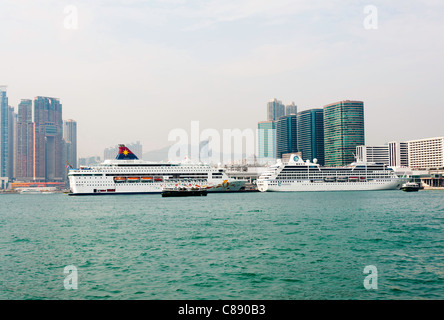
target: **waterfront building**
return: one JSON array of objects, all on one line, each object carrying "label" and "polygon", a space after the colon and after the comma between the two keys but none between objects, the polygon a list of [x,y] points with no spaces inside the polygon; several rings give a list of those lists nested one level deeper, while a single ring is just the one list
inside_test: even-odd
[{"label": "waterfront building", "polygon": [[317,158],[317,162],[321,165],[325,165],[324,148],[324,118],[323,109],[310,109],[308,110],[300,111],[297,115],[297,143],[298,149],[301,154],[303,159],[312,161]]},{"label": "waterfront building", "polygon": [[291,104],[286,105],[285,110],[285,114],[286,116],[291,115],[296,115],[297,113],[297,107],[294,102],[289,103]]},{"label": "waterfront building", "polygon": [[285,107],[282,103],[282,102],[274,98],[267,103],[267,120],[270,121],[274,121],[285,115]]},{"label": "waterfront building", "polygon": [[389,164],[390,166],[399,167],[407,167],[409,166],[408,157],[408,143],[406,142],[398,142],[394,141],[388,143],[389,153]]},{"label": "waterfront building", "polygon": [[365,145],[364,124],[364,103],[360,101],[343,100],[338,102],[332,103],[324,106],[324,135],[325,165],[330,166],[340,166],[347,165],[355,161],[354,153],[356,152],[356,146]]},{"label": "waterfront building", "polygon": [[276,132],[276,158],[282,158],[282,155],[286,153],[296,152],[298,151],[297,142],[297,115],[293,114],[286,116],[282,117],[275,122]]},{"label": "waterfront building", "polygon": [[18,180],[25,181],[32,180],[34,175],[34,123],[32,117],[32,100],[26,99],[22,99],[18,106],[16,137],[15,175]]},{"label": "waterfront building", "polygon": [[381,145],[379,146],[357,146],[356,149],[356,156],[358,161],[369,162],[383,163],[387,165],[391,164],[390,163],[389,150],[389,146],[387,145]]},{"label": "waterfront building", "polygon": [[10,108],[8,104],[8,99],[7,95],[6,86],[0,86],[0,177],[9,177],[11,173],[10,172],[10,166],[12,151],[10,148]]},{"label": "waterfront building", "polygon": [[407,141],[408,146],[408,150],[409,168],[416,170],[440,170],[444,169],[444,137],[436,137],[434,138],[429,138],[413,140]]},{"label": "waterfront building", "polygon": [[65,147],[66,157],[64,158],[73,168],[77,168],[77,122],[71,119],[63,120],[63,139],[65,143]]},{"label": "waterfront building", "polygon": [[12,170],[12,177],[15,178],[16,176],[17,148],[17,128],[18,114],[15,112],[13,112],[13,120],[12,133],[13,139],[12,155],[13,153],[12,165],[13,169]]},{"label": "waterfront building", "polygon": [[7,177],[0,177],[0,190],[7,189],[9,188],[9,178]]},{"label": "waterfront building", "polygon": [[13,178],[14,174],[14,116],[15,118],[14,108],[8,105],[7,88],[6,86],[0,86],[0,177],[4,177]]},{"label": "waterfront building", "polygon": [[14,145],[15,133],[14,128],[15,130],[15,125],[16,113],[14,112],[14,108],[10,106],[8,106],[8,151],[9,157],[8,155],[7,171],[7,175],[11,180],[14,176]]},{"label": "waterfront building", "polygon": [[263,162],[275,161],[276,157],[276,123],[273,121],[263,121],[258,123],[258,161]]},{"label": "waterfront building", "polygon": [[62,105],[58,98],[44,97],[39,96],[34,99],[33,104],[33,117],[35,129],[34,134],[34,179],[40,181],[59,181],[64,180],[65,166],[62,158],[63,154],[63,133],[62,110]]}]

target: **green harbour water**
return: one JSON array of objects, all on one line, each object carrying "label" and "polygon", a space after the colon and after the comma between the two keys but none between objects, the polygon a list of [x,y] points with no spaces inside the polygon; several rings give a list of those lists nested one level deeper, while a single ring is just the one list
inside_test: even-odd
[{"label": "green harbour water", "polygon": [[[128,195],[72,197],[64,194],[0,194],[0,299],[85,299],[152,300],[225,299],[310,300],[331,299],[444,299],[444,191],[422,191],[409,193],[396,190],[392,191],[354,192],[244,193],[210,194],[206,197],[163,198],[159,195]],[[365,289],[365,266],[377,267],[377,289]],[[77,289],[65,289],[66,276],[65,266],[75,266],[78,278]]]}]

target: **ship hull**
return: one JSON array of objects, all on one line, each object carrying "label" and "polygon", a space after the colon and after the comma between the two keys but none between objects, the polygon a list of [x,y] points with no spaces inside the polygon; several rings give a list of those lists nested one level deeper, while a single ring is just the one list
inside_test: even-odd
[{"label": "ship hull", "polygon": [[104,182],[99,186],[77,185],[74,180],[71,184],[71,191],[68,195],[101,195],[124,194],[160,194],[164,188],[173,188],[179,186],[204,188],[208,192],[214,193],[231,192],[236,192],[240,190],[245,183],[245,181],[237,180],[225,180],[218,183],[216,182],[208,183],[204,185],[196,185],[172,183],[125,183],[117,184],[112,181]]},{"label": "ship hull", "polygon": [[272,192],[296,192],[319,191],[366,191],[389,190],[399,189],[403,182],[401,179],[391,179],[393,180],[381,181],[353,182],[312,182],[308,181],[296,182],[283,182],[269,181],[265,180],[258,183],[258,190],[263,192],[267,191]]}]

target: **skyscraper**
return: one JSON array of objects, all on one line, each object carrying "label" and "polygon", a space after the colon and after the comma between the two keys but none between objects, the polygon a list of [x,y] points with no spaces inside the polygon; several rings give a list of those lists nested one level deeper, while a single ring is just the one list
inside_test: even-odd
[{"label": "skyscraper", "polygon": [[297,114],[291,114],[281,118],[275,121],[276,125],[276,158],[282,158],[282,154],[296,152],[298,151],[297,142]]},{"label": "skyscraper", "polygon": [[17,145],[17,124],[18,114],[14,112],[13,115],[13,149],[12,147],[13,151],[13,177],[16,177],[16,169]]},{"label": "skyscraper", "polygon": [[13,108],[9,107],[8,103],[8,99],[6,90],[7,86],[0,86],[0,177],[7,177],[11,178],[13,174],[13,118]]},{"label": "skyscraper", "polygon": [[267,120],[269,121],[273,121],[278,119],[283,116],[285,116],[285,107],[282,103],[282,102],[274,98],[267,103]]},{"label": "skyscraper", "polygon": [[263,162],[268,162],[276,160],[276,126],[274,121],[263,121],[258,123],[258,159]]},{"label": "skyscraper", "polygon": [[301,153],[303,159],[312,161],[317,158],[318,164],[325,165],[324,150],[324,116],[323,109],[310,109],[302,111],[297,114],[297,143],[298,149]]},{"label": "skyscraper", "polygon": [[289,103],[291,104],[286,105],[285,110],[285,115],[296,115],[297,113],[297,107],[294,102]]},{"label": "skyscraper", "polygon": [[63,139],[62,105],[58,98],[43,97],[39,96],[34,99],[33,104],[33,112],[35,129],[34,140],[34,179],[41,181],[62,181],[64,178],[64,165],[62,157],[63,153]]},{"label": "skyscraper", "polygon": [[65,143],[66,153],[66,159],[63,159],[63,161],[67,161],[69,164],[75,168],[77,168],[77,125],[76,121],[72,120],[73,119],[63,120],[63,139]]},{"label": "skyscraper", "polygon": [[361,101],[356,101],[344,100],[324,106],[324,135],[325,157],[325,165],[332,166],[340,166],[349,164],[355,161],[356,146],[365,145],[364,124],[364,103]]},{"label": "skyscraper", "polygon": [[8,156],[7,171],[7,175],[10,179],[14,177],[14,145],[15,133],[14,131],[15,125],[14,121],[15,117],[14,107],[8,106]]},{"label": "skyscraper", "polygon": [[22,99],[18,106],[18,110],[16,136],[16,140],[15,175],[18,180],[32,180],[34,175],[34,125],[32,117],[32,100]]}]

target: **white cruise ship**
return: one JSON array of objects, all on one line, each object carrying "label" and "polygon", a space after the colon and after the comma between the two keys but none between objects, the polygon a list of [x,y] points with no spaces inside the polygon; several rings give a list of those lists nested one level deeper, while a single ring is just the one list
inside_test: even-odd
[{"label": "white cruise ship", "polygon": [[82,167],[78,169],[70,169],[68,175],[70,186],[70,195],[91,195],[114,194],[130,194],[161,193],[164,188],[182,187],[196,187],[205,189],[209,192],[226,192],[239,191],[246,181],[233,179],[228,177],[223,168],[214,168],[206,164],[178,163],[155,163],[139,160],[128,148],[123,145],[119,145],[119,152],[115,160],[105,160],[102,164],[91,167]]},{"label": "white cruise ship", "polygon": [[279,160],[259,177],[257,181],[258,190],[262,192],[269,191],[337,191],[380,190],[399,189],[408,179],[398,177],[393,169],[382,163],[368,163],[356,162],[344,167],[324,167],[314,162],[304,161],[296,155],[291,155],[289,163],[283,163]]}]

